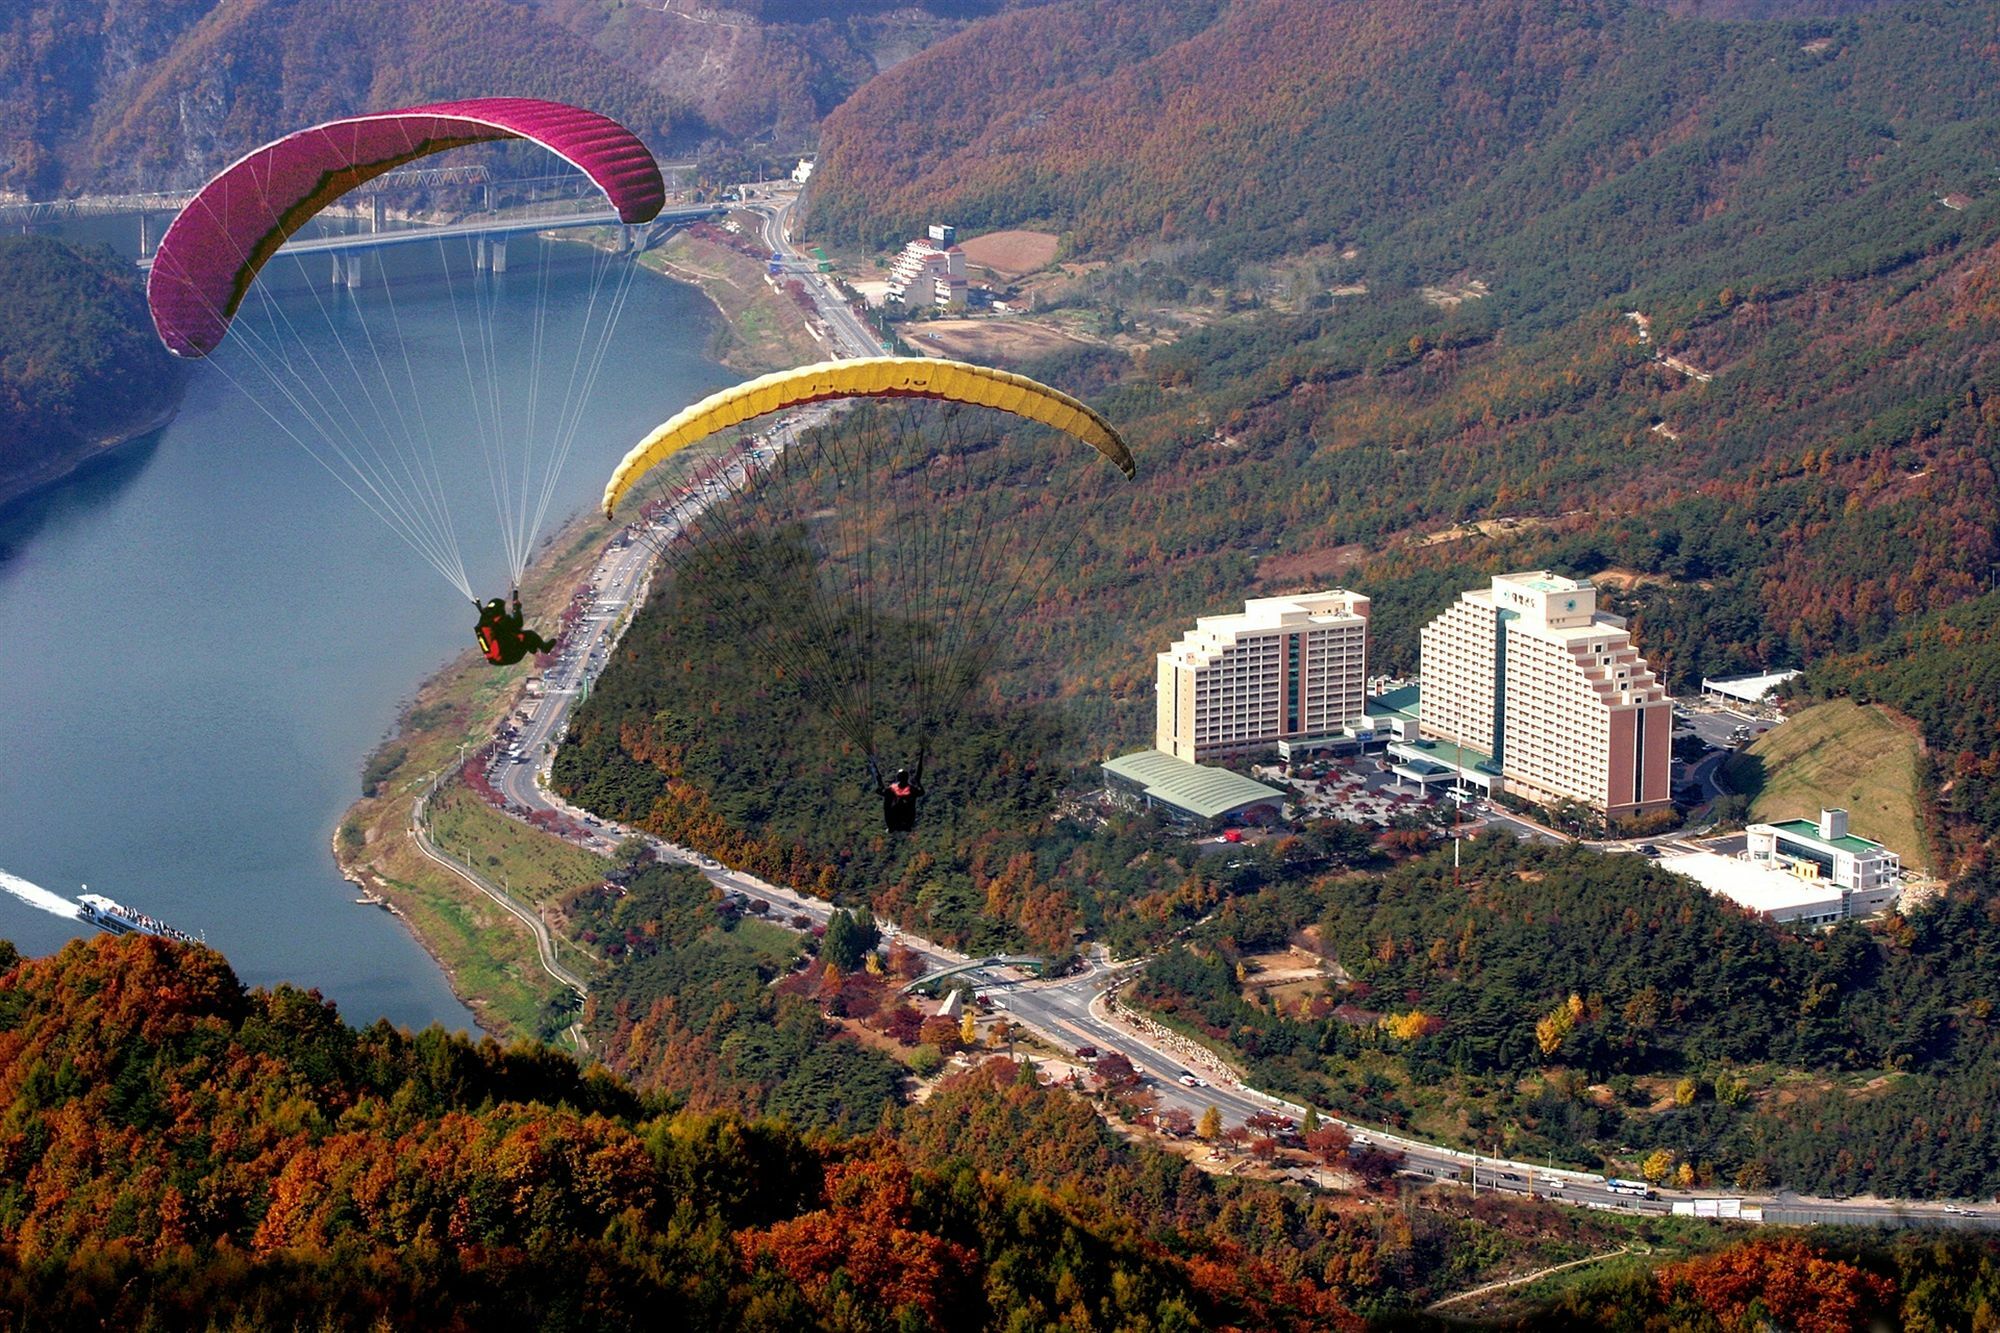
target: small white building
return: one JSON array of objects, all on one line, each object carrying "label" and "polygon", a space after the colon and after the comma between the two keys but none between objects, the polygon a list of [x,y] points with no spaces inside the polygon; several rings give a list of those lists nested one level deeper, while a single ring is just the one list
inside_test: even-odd
[{"label": "small white building", "polygon": [[1743,704],[1761,705],[1776,688],[1801,674],[1797,669],[1741,677],[1723,678],[1704,678],[1701,685],[1704,695],[1717,702],[1727,705]]},{"label": "small white building", "polygon": [[1881,844],[1850,833],[1847,810],[1823,809],[1817,822],[1801,819],[1748,825],[1745,858],[1805,880],[1824,880],[1849,893],[1874,893],[1887,887],[1893,896],[1901,881],[1900,857]]},{"label": "small white building", "polygon": [[813,172],[815,164],[811,159],[801,158],[791,173],[792,181],[802,185],[809,180]]},{"label": "small white building", "polygon": [[1814,927],[1876,915],[1894,905],[1898,894],[1895,886],[1864,892],[1849,891],[1825,880],[1803,878],[1742,856],[1732,857],[1705,852],[1669,853],[1660,859],[1661,867],[1690,877],[1707,889],[1775,922]]}]

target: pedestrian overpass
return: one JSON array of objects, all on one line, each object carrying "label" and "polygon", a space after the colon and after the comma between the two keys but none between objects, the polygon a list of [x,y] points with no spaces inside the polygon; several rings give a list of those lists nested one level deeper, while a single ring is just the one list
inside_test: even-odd
[{"label": "pedestrian overpass", "polygon": [[996,955],[970,961],[926,974],[906,984],[900,993],[911,994],[928,988],[949,977],[986,968],[1006,966],[1032,968],[1039,974],[1047,965],[1047,960],[1039,956],[1025,955]]}]

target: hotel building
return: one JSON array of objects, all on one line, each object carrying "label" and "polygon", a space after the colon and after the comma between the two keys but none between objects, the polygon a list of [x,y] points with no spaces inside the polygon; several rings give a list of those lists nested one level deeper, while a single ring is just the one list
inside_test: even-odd
[{"label": "hotel building", "polygon": [[1200,617],[1193,631],[1157,656],[1156,749],[1183,760],[1200,763],[1219,756],[1254,753],[1291,738],[1337,735],[1364,724],[1368,597],[1337,588],[1317,593],[1249,600],[1242,614]]},{"label": "hotel building", "polygon": [[1497,772],[1505,790],[1546,805],[1572,799],[1616,818],[1646,813],[1670,806],[1671,702],[1633,645],[1621,618],[1597,612],[1594,586],[1542,570],[1494,577],[1489,588],[1469,591],[1421,631],[1420,735],[1443,742],[1430,756],[1450,758],[1455,745],[1489,773]]},{"label": "hotel building", "polygon": [[909,241],[892,263],[884,297],[888,302],[909,306],[931,305],[942,308],[962,308],[966,303],[968,284],[965,253],[955,242],[955,228],[948,225],[933,225],[928,228],[926,237]]}]

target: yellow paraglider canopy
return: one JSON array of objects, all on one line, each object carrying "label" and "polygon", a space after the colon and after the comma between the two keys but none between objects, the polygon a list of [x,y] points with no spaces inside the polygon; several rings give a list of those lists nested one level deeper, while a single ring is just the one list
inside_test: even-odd
[{"label": "yellow paraglider canopy", "polygon": [[719,392],[679,412],[634,447],[620,463],[605,489],[602,508],[610,518],[630,490],[645,474],[690,444],[750,419],[813,402],[846,397],[926,397],[1003,410],[1060,429],[1092,446],[1130,478],[1136,466],[1124,441],[1104,418],[1076,399],[1025,376],[956,361],[921,357],[879,357],[827,362],[769,374]]}]

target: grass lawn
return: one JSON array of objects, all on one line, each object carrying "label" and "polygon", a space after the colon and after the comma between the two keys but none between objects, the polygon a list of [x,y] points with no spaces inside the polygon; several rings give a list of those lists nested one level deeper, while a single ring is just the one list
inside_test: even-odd
[{"label": "grass lawn", "polygon": [[763,264],[750,256],[683,231],[672,235],[665,244],[641,257],[645,266],[700,287],[724,317],[711,352],[732,369],[756,374],[823,360],[828,353],[809,331],[805,314],[792,300],[770,287]]},{"label": "grass lawn", "polygon": [[740,919],[729,933],[742,946],[748,949],[759,961],[783,972],[789,969],[800,952],[801,938],[799,933],[747,914]]},{"label": "grass lawn", "polygon": [[[539,965],[533,938],[524,926],[457,875],[422,856],[406,835],[412,802],[436,774],[454,764],[463,747],[480,743],[516,704],[533,664],[491,669],[469,649],[422,685],[393,738],[368,762],[375,790],[347,810],[335,845],[344,875],[386,896],[444,970],[456,994],[474,1010],[483,1031],[505,1038],[534,1035],[543,1003],[557,985]],[[476,849],[469,860],[536,896],[563,878],[583,875],[583,862],[604,863],[559,840],[488,811],[458,810],[451,843]],[[523,592],[532,622],[543,623],[555,616],[587,573],[613,529],[598,516],[584,515],[555,537],[551,550],[562,554],[537,564]],[[488,855],[502,859],[498,866],[485,863]]]},{"label": "grass lawn", "polygon": [[430,807],[430,825],[435,838],[519,898],[543,907],[570,891],[600,883],[611,868],[609,860],[501,814],[462,786],[448,787]]},{"label": "grass lawn", "polygon": [[1817,704],[1802,711],[1726,762],[1721,781],[1733,790],[1752,796],[1752,818],[1761,821],[1796,818],[1816,819],[1820,808],[1847,808],[1854,834],[1881,842],[1900,855],[1904,866],[1927,870],[1930,861],[1920,823],[1919,742],[1914,730],[1882,706],[1861,706],[1844,699]]}]

